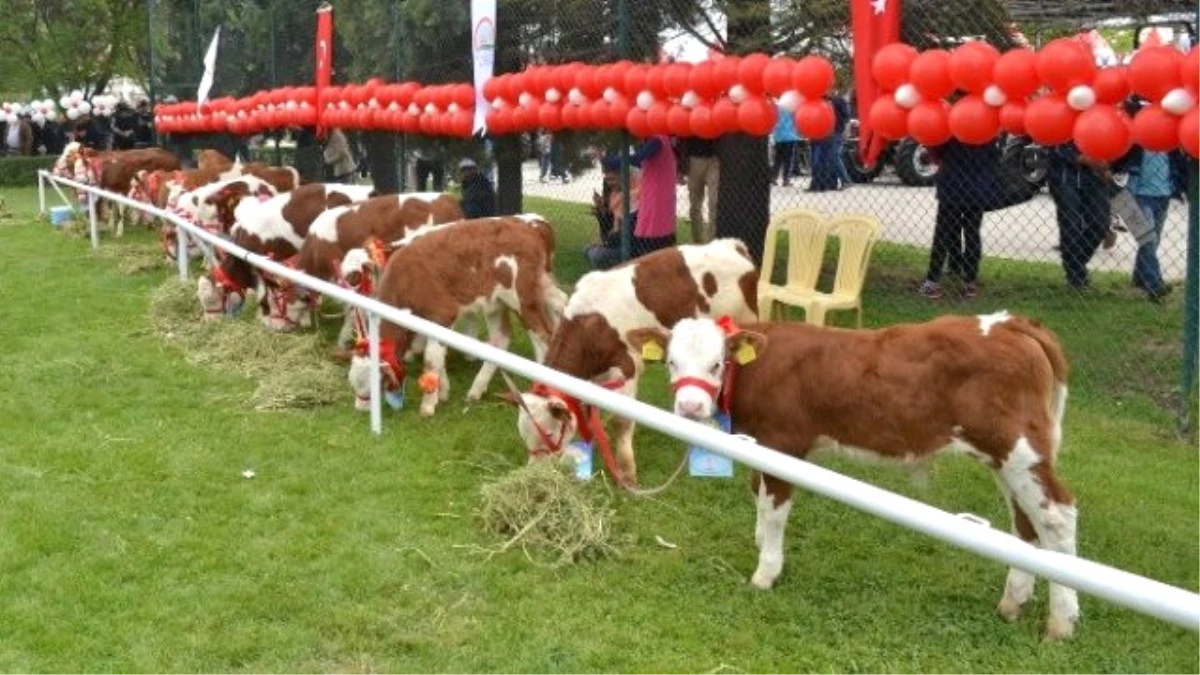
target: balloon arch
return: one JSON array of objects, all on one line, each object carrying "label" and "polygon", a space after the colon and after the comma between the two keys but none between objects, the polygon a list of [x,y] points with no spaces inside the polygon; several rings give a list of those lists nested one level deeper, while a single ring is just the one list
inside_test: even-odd
[{"label": "balloon arch", "polygon": [[[908,136],[926,145],[939,145],[952,137],[969,144],[987,143],[1002,131],[1028,136],[1045,146],[1074,141],[1083,154],[1102,161],[1119,158],[1135,143],[1161,152],[1181,147],[1194,157],[1200,156],[1200,110],[1197,106],[1200,53],[1194,48],[1186,55],[1168,46],[1142,48],[1128,66],[1097,69],[1086,44],[1066,37],[1049,43],[1037,52],[1018,47],[1003,54],[985,42],[968,42],[952,50],[920,51],[899,42],[885,47],[873,58],[872,75],[883,93],[865,113],[870,130],[889,140]],[[778,114],[792,114],[802,135],[817,140],[834,132],[834,111],[825,98],[834,83],[834,69],[826,59],[814,55],[796,59],[755,54],[697,63],[642,64],[625,61],[594,66],[581,63],[533,67],[488,79],[481,93],[489,108],[485,116],[488,134],[496,136],[539,129],[626,130],[638,137],[659,134],[713,138],[733,131],[762,136],[773,130]],[[478,95],[470,84],[423,85],[413,82],[388,83],[376,78],[365,83],[325,87],[285,87],[239,99],[219,98],[198,106],[193,102],[160,105],[154,110],[160,134],[225,133],[248,135],[279,128],[316,126],[464,137],[471,137]],[[1123,106],[1132,91],[1148,103],[1130,119]]]}]

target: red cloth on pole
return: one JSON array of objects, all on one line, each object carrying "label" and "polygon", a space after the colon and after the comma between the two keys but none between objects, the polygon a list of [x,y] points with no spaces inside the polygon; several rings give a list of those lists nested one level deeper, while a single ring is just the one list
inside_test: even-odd
[{"label": "red cloth on pole", "polygon": [[867,166],[873,165],[887,142],[870,131],[869,112],[880,91],[872,76],[872,62],[876,53],[885,46],[899,40],[900,26],[900,0],[850,0],[852,24],[856,107],[859,124],[859,152]]},{"label": "red cloth on pole", "polygon": [[333,28],[332,6],[324,4],[317,11],[317,25],[315,53],[315,91],[317,110],[316,134],[319,138],[324,136],[326,131],[323,121],[323,107],[320,102],[323,88],[330,84],[332,68]]}]

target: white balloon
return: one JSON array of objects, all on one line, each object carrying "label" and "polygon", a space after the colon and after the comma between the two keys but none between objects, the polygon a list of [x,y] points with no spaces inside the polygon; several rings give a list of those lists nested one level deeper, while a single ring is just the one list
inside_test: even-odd
[{"label": "white balloon", "polygon": [[412,116],[419,116],[421,112],[421,108],[414,103],[410,103],[407,109],[407,113]]},{"label": "white balloon", "polygon": [[73,90],[70,95],[70,100],[75,103],[78,103],[84,100],[83,93],[79,90]]},{"label": "white balloon", "polygon": [[603,93],[603,97],[606,102],[613,103],[620,97],[620,93],[616,89],[612,87],[607,87]]},{"label": "white balloon", "polygon": [[82,101],[78,103],[78,108],[82,114],[88,114],[92,109],[92,105],[87,101]]},{"label": "white balloon", "polygon": [[894,99],[898,106],[908,109],[911,109],[921,102],[921,95],[914,85],[910,83],[905,83],[896,89],[894,93]]},{"label": "white balloon", "polygon": [[779,99],[779,107],[788,112],[795,112],[804,100],[803,96],[797,91],[793,90],[788,90],[783,93]]},{"label": "white balloon", "polygon": [[491,104],[492,108],[497,109],[503,108],[509,105],[502,97],[496,97]]},{"label": "white balloon", "polygon": [[18,116],[14,113],[10,112],[5,119],[8,124],[16,124],[19,120]]},{"label": "white balloon", "polygon": [[983,94],[983,99],[986,104],[993,107],[1001,107],[1007,103],[1007,98],[1003,91],[997,85],[989,85],[985,90]]},{"label": "white balloon", "polygon": [[637,94],[635,101],[638,108],[645,110],[650,109],[654,103],[654,97],[651,92],[643,90]]},{"label": "white balloon", "polygon": [[1161,106],[1170,113],[1181,116],[1187,113],[1196,103],[1195,97],[1185,88],[1175,88],[1168,92],[1162,99]]},{"label": "white balloon", "polygon": [[745,101],[748,95],[748,92],[744,86],[740,84],[735,84],[729,89],[728,96],[734,103],[739,104]]},{"label": "white balloon", "polygon": [[689,90],[684,93],[680,100],[682,106],[689,109],[695,108],[700,102],[700,96],[693,91]]},{"label": "white balloon", "polygon": [[451,113],[457,112],[461,109],[459,105],[455,102],[451,102],[447,109]]},{"label": "white balloon", "polygon": [[529,107],[532,103],[533,97],[530,93],[526,92],[522,92],[518,98],[518,102],[520,106],[525,107]]},{"label": "white balloon", "polygon": [[77,108],[72,107],[67,110],[66,115],[68,119],[73,121],[77,119],[80,115],[80,114]]},{"label": "white balloon", "polygon": [[1079,111],[1084,111],[1092,107],[1096,101],[1095,91],[1091,87],[1084,85],[1079,85],[1074,87],[1068,92],[1067,99],[1068,105],[1073,109]]},{"label": "white balloon", "polygon": [[578,88],[571,88],[567,95],[568,101],[574,105],[582,105],[587,102],[586,98]]},{"label": "white balloon", "polygon": [[72,104],[72,100],[69,96],[65,95],[61,97],[59,102],[61,107],[64,109],[70,108]]},{"label": "white balloon", "polygon": [[435,114],[439,111],[436,105],[432,103],[428,103],[424,108],[424,112],[431,114]]},{"label": "white balloon", "polygon": [[31,121],[39,126],[43,125],[45,121],[45,116],[39,112],[35,113],[31,116]]},{"label": "white balloon", "polygon": [[47,121],[56,121],[58,117],[57,111],[52,108],[46,112],[45,117]]},{"label": "white balloon", "polygon": [[[285,108],[288,109],[296,109],[297,105],[296,101],[292,100],[286,101]],[[375,108],[379,107],[378,101],[376,99],[372,98],[370,102],[370,107]]]},{"label": "white balloon", "polygon": [[54,100],[47,98],[42,103],[44,109],[49,110],[54,107]]},{"label": "white balloon", "polygon": [[552,87],[546,91],[545,100],[551,103],[556,103],[561,100],[562,96],[558,89]]},{"label": "white balloon", "polygon": [[[397,102],[392,101],[386,109],[390,111],[395,110],[399,110],[400,108]],[[301,107],[307,107],[307,102],[303,102]]]}]

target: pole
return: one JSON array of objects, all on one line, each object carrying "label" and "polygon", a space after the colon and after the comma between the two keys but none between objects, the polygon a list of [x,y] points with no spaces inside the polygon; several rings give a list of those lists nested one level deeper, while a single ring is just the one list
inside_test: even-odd
[{"label": "pole", "polygon": [[1198,351],[1200,347],[1200,216],[1198,212],[1198,162],[1189,159],[1188,196],[1188,230],[1186,256],[1186,271],[1184,313],[1183,351],[1181,367],[1181,378],[1179,430],[1181,436],[1188,436],[1193,421],[1192,416],[1193,392],[1196,385]]},{"label": "pole", "polygon": [[[148,56],[149,63],[148,67],[147,88],[150,108],[152,112],[156,105],[155,70],[154,31],[154,19],[153,10],[154,0],[146,0],[147,28]],[[158,145],[158,138],[155,124],[150,125],[150,145]]]},{"label": "pole", "polygon": [[[404,74],[402,18],[400,14],[400,3],[395,1],[391,5],[392,35],[395,46],[395,81],[402,81]],[[396,137],[398,145],[397,160],[398,183],[400,193],[407,192],[407,135],[401,131]]]},{"label": "pole", "polygon": [[[277,66],[277,51],[276,34],[277,30],[276,19],[276,3],[273,1],[270,6],[269,13],[270,35],[270,47],[269,70],[272,88],[278,87]],[[280,133],[277,132],[274,137],[274,159],[273,164],[278,167],[283,165],[280,146]]]},{"label": "pole", "polygon": [[[380,354],[380,316],[373,312],[367,312],[370,367],[369,371],[370,385],[370,412],[372,433],[378,436],[382,433],[382,396]],[[357,311],[351,307],[345,311]]]},{"label": "pole", "polygon": [[46,209],[45,180],[44,176],[39,171],[38,178],[39,216],[45,216],[47,212]]},{"label": "pole", "polygon": [[[621,228],[621,260],[626,261],[632,257],[632,233],[634,224],[630,212],[630,186],[629,147],[630,141],[628,132],[622,127],[621,136],[622,140],[620,170],[620,178],[623,208],[623,220]],[[629,57],[630,49],[630,17],[629,0],[618,0],[618,32],[617,41],[620,58],[624,59]]]},{"label": "pole", "polygon": [[96,208],[96,197],[94,193],[88,192],[87,204],[91,245],[92,249],[97,249],[99,245],[99,238]]}]

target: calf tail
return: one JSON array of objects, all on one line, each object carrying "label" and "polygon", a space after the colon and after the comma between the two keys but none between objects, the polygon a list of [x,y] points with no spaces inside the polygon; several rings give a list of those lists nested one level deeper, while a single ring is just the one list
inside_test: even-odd
[{"label": "calf tail", "polygon": [[1000,325],[1030,338],[1038,343],[1051,367],[1055,382],[1049,405],[1049,410],[1054,422],[1053,452],[1057,453],[1062,441],[1062,427],[1067,396],[1067,381],[1069,369],[1066,357],[1061,345],[1054,332],[1032,319],[1015,316]]}]

